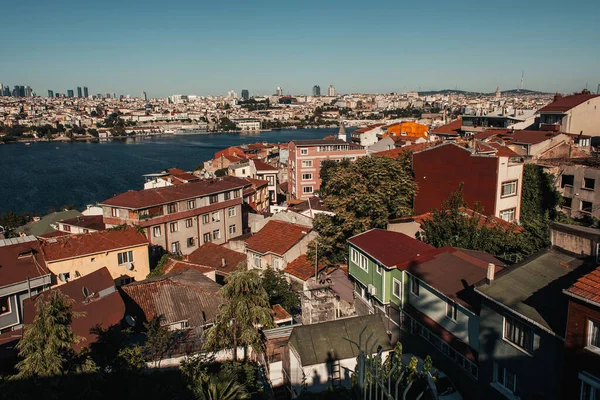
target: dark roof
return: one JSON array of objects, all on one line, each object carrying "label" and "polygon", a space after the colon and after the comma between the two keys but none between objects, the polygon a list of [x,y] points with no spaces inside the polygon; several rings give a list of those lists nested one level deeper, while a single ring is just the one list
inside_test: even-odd
[{"label": "dark roof", "polygon": [[597,268],[581,277],[570,287],[564,291],[566,294],[571,295],[577,298],[582,299],[595,304],[596,306],[600,307],[600,267]]},{"label": "dark roof", "polygon": [[252,161],[254,163],[255,169],[259,172],[270,171],[274,171],[278,172],[278,168],[277,168],[257,159],[256,159]]},{"label": "dark roof", "polygon": [[82,214],[76,210],[65,210],[67,211],[54,212],[44,216],[38,221],[29,223],[26,225],[17,229],[18,233],[22,231],[30,235],[38,236],[55,231],[55,230],[51,225],[55,224],[59,221],[66,218],[72,218]]},{"label": "dark roof", "polygon": [[220,285],[195,270],[190,269],[130,284],[122,287],[124,292],[142,311],[147,320],[160,316],[164,317],[163,326],[187,320],[191,328],[201,327],[214,320],[217,314],[217,307],[223,302],[219,293]]},{"label": "dark roof", "polygon": [[68,219],[61,220],[60,223],[78,227],[86,229],[90,229],[98,231],[105,229],[105,225],[103,221],[103,215],[93,215],[85,216],[87,215],[82,215],[77,217]]},{"label": "dark roof", "polygon": [[460,133],[460,129],[462,125],[462,119],[457,119],[445,125],[443,125],[431,130],[431,134],[458,136]]},{"label": "dark roof", "polygon": [[166,170],[166,172],[173,177],[181,181],[191,182],[196,181],[197,181],[201,178],[190,173],[178,168],[170,168]]},{"label": "dark roof", "polygon": [[32,279],[50,274],[40,250],[40,245],[37,239],[31,235],[26,237],[0,240],[0,287],[26,281],[28,278]]},{"label": "dark roof", "polygon": [[366,232],[359,234],[348,239],[351,244],[359,248],[389,268],[393,268],[397,267],[401,269],[409,261],[418,260],[434,249],[432,246],[401,233],[379,229],[373,229]]},{"label": "dark roof", "polygon": [[148,245],[148,241],[144,234],[138,232],[136,228],[128,226],[122,230],[121,229],[93,232],[85,234],[73,235],[46,240],[42,245],[41,249],[45,260],[49,262],[78,257],[108,251],[136,246]]},{"label": "dark roof", "polygon": [[374,350],[380,346],[385,350],[390,350],[392,346],[388,337],[382,318],[379,314],[340,319],[333,321],[294,327],[289,340],[289,346],[299,355],[301,366],[307,366],[324,363],[331,361],[354,358],[358,357],[358,350],[356,345],[352,344],[349,340],[360,343],[361,333],[363,346],[368,338],[372,337],[368,345],[374,345]]},{"label": "dark roof", "polygon": [[293,211],[300,213],[311,209],[315,211],[322,211],[331,212],[325,205],[322,199],[318,197],[314,196],[306,200],[304,200],[296,204],[290,205],[287,209]]},{"label": "dark roof", "polygon": [[[54,291],[59,291],[75,301],[71,311],[85,313],[80,317],[73,319],[71,326],[75,334],[86,339],[72,346],[77,350],[87,346],[96,341],[97,336],[89,331],[98,325],[103,329],[119,324],[125,313],[125,305],[119,293],[115,288],[113,279],[105,266],[104,267],[98,270],[62,285],[51,291],[45,291],[30,299],[26,299],[23,304],[24,324],[32,324],[35,314],[35,300]],[[84,296],[84,288],[86,288],[88,296]]]},{"label": "dark roof", "polygon": [[167,274],[168,273],[178,272],[183,271],[188,269],[192,269],[204,274],[210,273],[215,271],[215,269],[211,267],[198,265],[199,264],[192,263],[174,258],[170,258],[165,264],[163,268],[163,273]]},{"label": "dark roof", "polygon": [[208,180],[203,180],[183,185],[177,185],[158,188],[126,192],[101,202],[101,205],[129,208],[134,209],[145,208],[187,199],[235,189],[242,188],[250,184],[244,180],[239,178],[227,176],[220,178]]},{"label": "dark roof", "polygon": [[567,299],[563,294],[563,290],[572,286],[585,270],[584,261],[569,255],[553,250],[548,250],[540,253],[518,265],[507,269],[501,276],[497,276],[492,285],[482,285],[477,288],[478,292],[542,327],[562,337],[565,333],[565,327],[567,316]]},{"label": "dark roof", "polygon": [[487,138],[494,136],[507,143],[524,144],[537,144],[553,138],[562,133],[556,132],[529,130],[519,130],[497,129],[486,130],[491,134]]},{"label": "dark roof", "polygon": [[537,111],[541,113],[550,112],[565,112],[585,102],[594,98],[599,97],[599,95],[589,94],[577,94],[573,95],[561,97]]},{"label": "dark roof", "polygon": [[[289,143],[293,143],[298,147],[310,146],[333,145],[351,145],[351,143],[345,141],[340,139],[314,139],[310,140],[294,140]],[[357,146],[360,147],[362,146]]]},{"label": "dark roof", "polygon": [[246,240],[247,248],[260,253],[264,253],[271,252],[280,255],[284,254],[303,238],[307,233],[311,231],[311,228],[286,222],[271,220],[258,232]]}]

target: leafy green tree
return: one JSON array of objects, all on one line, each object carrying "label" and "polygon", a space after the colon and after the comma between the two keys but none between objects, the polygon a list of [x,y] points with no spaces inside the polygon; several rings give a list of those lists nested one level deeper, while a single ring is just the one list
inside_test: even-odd
[{"label": "leafy green tree", "polygon": [[9,238],[19,236],[14,230],[17,228],[26,224],[28,220],[28,216],[25,214],[16,214],[12,212],[7,213],[0,215],[0,232],[4,231],[5,236]]},{"label": "leafy green tree", "polygon": [[219,291],[224,300],[220,307],[214,325],[205,332],[205,349],[212,351],[218,351],[224,349],[233,349],[234,360],[237,360],[237,350],[238,346],[250,347],[259,354],[265,349],[260,328],[269,328],[274,327],[273,318],[269,304],[268,296],[262,284],[260,276],[256,270],[238,270],[228,276],[227,282]]},{"label": "leafy green tree", "polygon": [[155,268],[153,268],[147,276],[147,278],[151,278],[161,276],[164,274],[164,268],[171,258],[177,259],[181,259],[183,257],[175,255],[168,254],[170,253],[166,253],[161,256]]},{"label": "leafy green tree", "polygon": [[[378,157],[363,157],[354,162],[342,162],[335,165],[329,162],[324,162],[324,169],[321,176],[322,180],[320,195],[328,208],[336,214],[332,216],[320,214],[313,220],[313,227],[319,234],[319,262],[346,262],[346,238],[373,228],[386,228],[388,219],[412,214],[412,203],[416,188],[412,174],[410,152],[397,159]],[[314,260],[316,245],[310,246],[309,259]]]},{"label": "leafy green tree", "polygon": [[199,400],[240,400],[249,399],[250,396],[244,386],[239,383],[234,379],[224,379],[218,376],[213,375],[208,378],[208,381],[197,381],[195,385],[192,388],[195,398]]},{"label": "leafy green tree", "polygon": [[555,219],[557,213],[560,200],[560,195],[554,184],[554,177],[550,174],[545,172],[541,166],[533,164],[525,164],[523,174],[522,194],[521,203],[521,222],[537,219],[547,213],[551,219]]},{"label": "leafy green tree", "polygon": [[51,377],[75,372],[80,364],[76,362],[77,356],[72,346],[82,340],[71,330],[72,319],[81,315],[72,312],[71,307],[74,301],[57,290],[51,292],[45,301],[44,296],[39,297],[36,303],[36,314],[32,324],[25,327],[23,337],[17,346],[21,360],[16,366],[18,371],[17,378],[26,378]]},{"label": "leafy green tree", "polygon": [[268,296],[270,305],[280,304],[285,310],[291,313],[298,313],[300,310],[300,298],[297,292],[294,291],[292,285],[287,280],[283,272],[274,270],[273,268],[267,268],[262,274],[262,284]]},{"label": "leafy green tree", "polygon": [[155,365],[159,367],[162,360],[175,345],[176,341],[175,335],[165,326],[161,325],[163,318],[162,316],[158,316],[145,323],[144,325],[146,329],[146,341],[144,345],[144,352],[150,360],[154,361]]}]

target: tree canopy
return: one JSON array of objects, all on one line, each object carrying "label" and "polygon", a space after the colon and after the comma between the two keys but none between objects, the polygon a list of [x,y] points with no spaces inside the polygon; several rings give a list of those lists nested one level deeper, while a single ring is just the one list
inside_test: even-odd
[{"label": "tree canopy", "polygon": [[268,296],[270,305],[280,304],[286,311],[293,313],[298,313],[300,310],[300,297],[293,289],[291,284],[287,280],[282,271],[278,271],[268,267],[262,274],[262,284]]}]

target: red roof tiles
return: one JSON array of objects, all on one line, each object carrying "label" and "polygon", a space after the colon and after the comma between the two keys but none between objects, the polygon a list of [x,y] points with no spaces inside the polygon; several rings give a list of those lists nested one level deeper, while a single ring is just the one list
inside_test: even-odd
[{"label": "red roof tiles", "polygon": [[56,261],[109,251],[137,246],[148,245],[148,239],[134,227],[127,227],[122,230],[113,230],[93,232],[91,233],[57,238],[52,242],[48,241],[42,244],[41,248],[44,259],[48,262]]},{"label": "red roof tiles", "polygon": [[577,94],[573,95],[561,97],[539,110],[540,113],[544,113],[559,112],[559,113],[568,111],[573,108],[585,102],[594,98],[599,97],[599,95],[589,94]]},{"label": "red roof tiles", "polygon": [[261,230],[246,240],[247,248],[256,252],[263,253],[271,252],[282,256],[304,237],[311,229],[305,226],[279,221],[269,221]]},{"label": "red roof tiles", "polygon": [[[207,242],[187,256],[185,261],[199,265],[211,267],[222,273],[230,273],[240,268],[244,268],[246,264],[246,255],[216,244],[209,242]],[[222,264],[224,260],[225,265]]]},{"label": "red roof tiles", "polygon": [[39,241],[32,237],[28,237],[31,241],[10,245],[0,246],[0,287],[20,282],[50,274],[50,272],[47,268],[41,253]]},{"label": "red roof tiles", "polygon": [[306,281],[314,275],[315,269],[314,267],[306,255],[301,255],[286,265],[284,272],[297,278],[303,281]]},{"label": "red roof tiles", "polygon": [[278,169],[260,160],[257,159],[252,161],[258,173],[259,172],[266,172],[273,171],[278,172]]},{"label": "red roof tiles", "polygon": [[462,119],[458,119],[453,121],[445,125],[440,126],[430,131],[433,134],[445,135],[449,135],[458,136],[460,133],[460,129],[462,125]]},{"label": "red roof tiles", "polygon": [[580,278],[571,287],[566,290],[567,294],[571,294],[577,297],[582,298],[595,303],[600,306],[600,266],[594,270]]},{"label": "red roof tiles", "polygon": [[222,178],[194,182],[184,185],[169,186],[165,187],[135,191],[129,191],[106,200],[100,203],[104,205],[134,209],[145,208],[187,199],[245,187],[249,184],[240,178],[226,176]]},{"label": "red roof tiles", "polygon": [[63,220],[58,222],[64,224],[74,226],[86,229],[99,230],[104,230],[105,226],[102,215],[82,215],[77,217]]}]

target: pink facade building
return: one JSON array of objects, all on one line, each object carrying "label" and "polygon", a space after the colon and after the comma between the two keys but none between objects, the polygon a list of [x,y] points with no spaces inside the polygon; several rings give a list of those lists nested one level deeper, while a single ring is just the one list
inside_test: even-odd
[{"label": "pink facade building", "polygon": [[329,160],[333,160],[340,161],[344,159],[355,160],[359,157],[367,156],[367,149],[359,145],[348,143],[340,139],[319,139],[315,140],[300,140],[289,142],[288,180],[290,193],[292,198],[301,199],[306,199],[312,197],[314,192],[319,190],[321,182],[320,177],[320,170],[322,161]]}]

